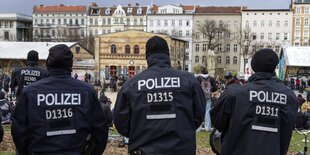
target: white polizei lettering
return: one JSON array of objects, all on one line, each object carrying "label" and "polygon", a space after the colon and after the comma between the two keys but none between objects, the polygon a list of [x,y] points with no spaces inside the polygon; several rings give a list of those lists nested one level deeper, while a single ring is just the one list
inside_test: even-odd
[{"label": "white polizei lettering", "polygon": [[161,79],[161,84],[160,82],[159,84],[157,79],[155,79],[155,88],[162,88],[163,86],[163,79]]},{"label": "white polizei lettering", "polygon": [[138,83],[138,90],[141,90],[141,87],[144,86],[145,86],[146,82],[145,80],[139,80]]},{"label": "white polizei lettering", "polygon": [[21,70],[21,75],[27,75],[36,76],[40,76],[40,71],[30,70]]},{"label": "white polizei lettering", "polygon": [[164,87],[167,88],[173,87],[172,86],[172,84],[169,85],[169,83],[171,79],[170,77],[166,77],[164,78],[166,81]]},{"label": "white polizei lettering", "polygon": [[43,94],[38,94],[37,97],[37,105],[40,106],[40,102],[44,101],[45,99],[45,95]]},{"label": "white polizei lettering", "polygon": [[[55,104],[55,96],[54,98],[53,94],[47,94],[45,98],[45,101],[46,105],[50,106]],[[48,102],[48,101],[50,97],[51,102]]]},{"label": "white polizei lettering", "polygon": [[55,94],[55,105],[61,105],[62,104],[63,96],[61,94],[61,98],[60,101],[58,101],[59,97],[58,99],[58,94]]},{"label": "white polizei lettering", "polygon": [[[155,85],[154,83],[154,79],[148,79],[146,82],[146,87],[149,89],[153,89]],[[152,84],[150,87],[150,82]]]},{"label": "white polizei lettering", "polygon": [[256,114],[260,114],[261,112],[261,107],[260,106],[256,106]]},{"label": "white polizei lettering", "polygon": [[253,98],[256,97],[257,97],[257,92],[255,91],[250,91],[250,101],[253,101]]},{"label": "white polizei lettering", "polygon": [[70,102],[68,102],[70,98],[70,94],[66,93],[63,94],[63,95],[65,99],[63,103],[65,105],[70,105]]},{"label": "white polizei lettering", "polygon": [[72,94],[72,105],[79,105],[80,103],[79,104],[80,100],[80,96],[79,98],[80,94]]},{"label": "white polizei lettering", "polygon": [[258,91],[252,91],[252,89],[249,93],[249,100],[251,101],[255,101],[255,99],[260,102],[276,103],[281,104],[286,104],[287,102],[287,95],[285,94],[280,93],[276,92],[268,92],[262,91],[256,92]]},{"label": "white polizei lettering", "polygon": [[147,93],[147,102],[149,103],[153,101],[153,95],[151,93]]},{"label": "white polizei lettering", "polygon": [[[265,100],[265,93],[263,91],[259,91],[258,94],[257,98],[260,102],[264,102]],[[263,96],[263,98],[261,98],[261,93]]]}]

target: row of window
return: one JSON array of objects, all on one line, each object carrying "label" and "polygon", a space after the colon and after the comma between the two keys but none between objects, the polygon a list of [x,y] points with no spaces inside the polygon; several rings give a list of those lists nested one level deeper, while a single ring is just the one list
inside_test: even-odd
[{"label": "row of window", "polygon": [[[232,26],[232,24],[235,24],[233,25],[236,29],[237,27],[238,29],[239,23],[238,21],[225,21],[225,22],[221,20],[219,20],[218,23],[216,21],[212,21],[212,23],[216,28],[217,24],[219,27],[224,27],[231,28]],[[200,25],[200,21],[196,21],[196,26],[198,27],[203,25]]]},{"label": "row of window", "polygon": [[[296,18],[295,21],[295,26],[301,26],[301,19],[300,18]],[[307,26],[305,27],[309,26],[309,18],[304,18],[303,22],[304,20],[303,25],[303,26]]]},{"label": "row of window", "polygon": [[176,25],[181,26],[190,26],[191,24],[190,20],[149,20],[150,26],[178,26]]},{"label": "row of window", "polygon": [[[90,14],[93,15],[99,15],[101,11],[101,9],[91,9]],[[109,8],[108,8],[104,10],[104,14],[107,15],[108,15],[113,11]],[[120,15],[125,14],[124,10],[118,10],[113,13],[116,14]],[[136,12],[137,14],[141,14],[143,13],[143,9],[141,7],[137,9]],[[127,13],[130,14],[132,13],[133,9],[134,8],[127,8]]]},{"label": "row of window", "polygon": [[83,30],[78,31],[77,29],[73,29],[67,30],[66,29],[48,30],[49,29],[45,30],[41,29],[40,31],[37,29],[34,30],[34,35],[37,36],[41,35],[42,36],[48,36],[61,38],[65,37],[63,38],[70,36],[78,36],[83,37],[87,36],[85,35],[85,31]]},{"label": "row of window", "polygon": [[[246,15],[252,15],[253,13],[247,13]],[[279,13],[275,13],[275,14],[280,15],[282,14],[278,12]],[[273,15],[274,14],[270,12],[269,15]],[[254,13],[254,14],[254,15],[258,15],[258,13]],[[265,15],[265,13],[261,13],[261,15]],[[285,15],[288,15],[288,13],[285,13]],[[283,12],[283,14],[284,14],[284,13]]]},{"label": "row of window", "polygon": [[[295,39],[299,39],[301,36],[301,30],[297,29],[296,28],[295,33],[294,35]],[[302,36],[304,37],[302,38],[309,38],[309,30],[308,29],[304,29],[303,32]]]},{"label": "row of window", "polygon": [[[267,32],[267,36],[269,41],[274,40],[289,40],[289,33],[282,33],[282,35],[279,33],[275,33],[275,39],[274,37],[274,33],[269,32],[268,34]],[[265,33],[260,33],[260,38],[258,39],[262,40],[265,40]],[[257,35],[259,34],[254,33],[252,35],[253,38],[251,39],[255,40],[259,38],[258,37]]]},{"label": "row of window", "polygon": [[13,28],[14,27],[14,23],[11,21],[0,21],[0,28]]},{"label": "row of window", "polygon": [[[117,46],[114,44],[113,43],[110,47],[110,53],[112,54],[116,54],[117,52]],[[131,49],[130,45],[126,45],[124,49],[124,53],[126,54],[130,54],[131,53]],[[134,45],[133,50],[134,48],[134,54],[139,54],[140,53],[139,48],[139,46],[138,45]]]},{"label": "row of window", "polygon": [[[231,58],[228,56],[226,56],[226,60],[225,64],[231,64]],[[234,55],[232,64],[236,64],[238,63],[237,56],[235,56]],[[217,64],[221,64],[222,62],[222,58],[223,57],[219,56],[217,58]],[[195,56],[195,63],[200,63],[200,58],[199,56]],[[206,56],[202,56],[201,61],[201,63],[206,63],[207,59],[206,60]]]},{"label": "row of window", "polygon": [[304,10],[304,12],[302,12],[302,8],[300,7],[296,7],[295,13],[298,14],[310,14],[310,8],[309,7],[305,7]]},{"label": "row of window", "polygon": [[[215,32],[215,35],[214,33],[215,38],[220,38],[221,40],[224,36],[225,39],[238,39],[238,33],[234,32],[236,33],[226,32],[227,33],[221,32]],[[201,35],[202,37],[202,39],[207,39],[207,33],[204,33],[196,32],[195,37],[196,39],[200,39]]]},{"label": "row of window", "polygon": [[86,14],[73,14],[69,13],[71,14],[34,14],[34,16],[39,17],[49,17],[49,16],[53,17],[57,17],[60,16],[58,17],[72,16],[86,16]]},{"label": "row of window", "polygon": [[[263,21],[260,21],[260,27],[265,27],[265,24],[267,24],[267,22]],[[253,21],[252,27],[257,27],[259,22],[257,21]],[[276,21],[276,27],[281,27],[281,23],[280,21]],[[284,21],[283,25],[285,26],[283,27],[288,27],[289,23],[288,21]],[[272,27],[273,25],[273,21],[269,21],[268,24],[268,27]],[[250,22],[248,21],[246,21],[246,27],[250,27]]]},{"label": "row of window", "polygon": [[[195,44],[195,51],[198,52],[200,51],[200,44]],[[202,51],[205,52],[207,51],[207,44],[202,44]],[[228,44],[227,43],[225,51],[228,52],[231,50],[231,46],[232,45]],[[236,52],[238,51],[238,46],[239,45],[235,44],[233,46],[233,51]],[[222,44],[219,44],[217,48],[215,49],[218,51],[222,51]]]},{"label": "row of window", "polygon": [[135,19],[127,18],[114,18],[114,21],[113,20],[113,18],[102,18],[102,22],[100,23],[99,24],[99,19],[97,18],[90,18],[89,20],[89,24],[92,25],[109,25],[113,22],[114,24],[119,24],[136,25],[143,25],[144,20],[142,19],[144,18],[133,18]]},{"label": "row of window", "polygon": [[70,19],[62,18],[54,19],[50,19],[46,18],[48,19],[34,19],[34,23],[35,25],[40,24],[45,24],[60,25],[67,25],[65,24],[74,25],[83,25],[85,24],[85,20],[83,18],[79,19]]}]

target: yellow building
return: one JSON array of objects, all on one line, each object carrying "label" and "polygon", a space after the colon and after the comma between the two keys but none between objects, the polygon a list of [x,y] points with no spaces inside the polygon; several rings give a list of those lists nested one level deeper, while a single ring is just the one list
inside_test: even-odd
[{"label": "yellow building", "polygon": [[119,32],[105,35],[98,36],[95,40],[95,50],[96,70],[99,71],[99,80],[104,79],[108,80],[113,75],[117,75],[119,78],[122,74],[125,77],[130,77],[134,76],[142,71],[147,68],[146,55],[145,57],[146,45],[147,40],[156,35],[161,37],[165,39],[168,43],[172,67],[183,70],[184,66],[185,51],[186,41],[165,35],[161,35],[142,31],[132,30],[127,31]]},{"label": "yellow building", "polygon": [[292,30],[292,45],[295,46],[309,46],[310,44],[310,32],[309,34],[310,28],[310,4],[310,0],[291,0],[291,9],[293,9],[293,13]]}]

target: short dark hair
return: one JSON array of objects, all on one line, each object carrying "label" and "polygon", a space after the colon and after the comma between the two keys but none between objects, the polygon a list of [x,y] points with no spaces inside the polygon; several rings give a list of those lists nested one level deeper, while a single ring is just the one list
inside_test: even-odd
[{"label": "short dark hair", "polygon": [[208,74],[208,71],[206,67],[202,66],[201,66],[200,70],[202,74]]}]

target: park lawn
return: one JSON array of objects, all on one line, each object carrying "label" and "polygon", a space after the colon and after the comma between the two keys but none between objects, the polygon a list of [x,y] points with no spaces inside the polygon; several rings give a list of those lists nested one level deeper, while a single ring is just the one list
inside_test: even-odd
[{"label": "park lawn", "polygon": [[[292,139],[291,140],[289,149],[288,154],[294,154],[298,152],[299,151],[303,151],[304,143],[303,141],[304,137],[303,135],[299,135],[297,132],[293,131]],[[207,152],[211,151],[210,150],[209,141],[210,132],[200,131],[202,132],[197,132],[196,137],[197,144],[197,148],[202,149],[202,150],[206,149],[208,150]],[[3,126],[5,133],[10,134],[11,131],[10,126],[11,125],[3,125]],[[0,150],[0,155],[15,155],[15,152],[1,152]],[[110,134],[116,134],[118,133],[114,130],[115,131],[110,131]],[[309,142],[310,140],[310,136],[309,134],[308,141]],[[310,142],[309,145],[310,147]]]}]

